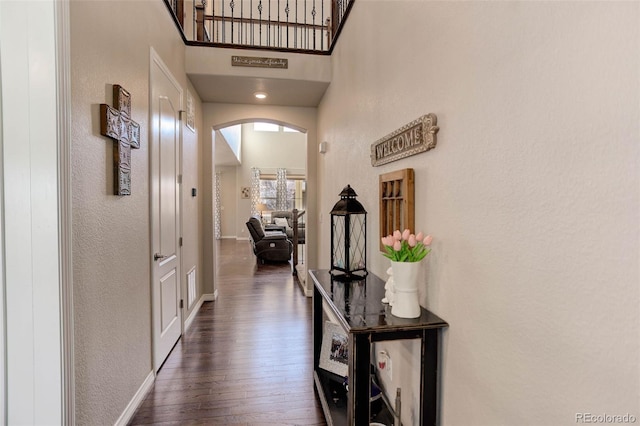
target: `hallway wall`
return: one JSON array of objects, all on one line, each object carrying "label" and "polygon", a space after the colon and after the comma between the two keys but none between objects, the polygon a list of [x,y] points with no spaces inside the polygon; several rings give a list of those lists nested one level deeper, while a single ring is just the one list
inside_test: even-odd
[{"label": "hallway wall", "polygon": [[[633,2],[469,2],[359,1],[354,6],[332,56],[333,79],[318,110],[318,140],[328,141],[328,152],[318,158],[319,211],[328,212],[347,182],[352,185],[369,214],[368,267],[383,278],[389,263],[378,251],[378,175],[407,167],[416,169],[416,228],[434,235],[433,251],[426,260],[426,284],[421,293],[421,304],[448,321],[451,327],[443,334],[441,423],[447,425],[575,424],[577,412],[640,415],[639,219],[640,158],[639,3]],[[426,113],[436,113],[440,130],[435,150],[375,168],[370,165],[369,147],[375,141]],[[386,380],[388,393],[395,396],[395,387],[402,386],[404,424],[417,424],[417,366],[421,356],[416,344],[400,343],[388,348],[393,358],[393,381]],[[319,267],[329,267],[329,221],[325,215],[319,226]],[[384,23],[385,32],[371,22]]]},{"label": "hallway wall", "polygon": [[237,171],[237,166],[218,166],[215,171],[221,173],[221,194],[220,196],[221,206],[221,234],[222,238],[237,238],[237,222],[241,220],[237,212],[238,196]]},{"label": "hallway wall", "polygon": [[[152,371],[151,352],[151,320],[149,192],[149,77],[150,46],[154,48],[185,91],[189,90],[195,99],[197,134],[184,127],[184,158],[190,165],[184,172],[183,186],[189,193],[184,202],[185,245],[183,251],[184,276],[193,264],[198,266],[199,291],[210,293],[204,286],[207,265],[200,261],[202,237],[191,225],[204,221],[199,215],[200,204],[206,201],[206,194],[201,190],[202,197],[190,198],[190,188],[204,186],[198,158],[202,137],[200,102],[194,89],[188,83],[184,69],[184,44],[163,2],[117,1],[71,1],[71,90],[73,129],[72,139],[73,263],[75,326],[75,354],[76,422],[83,425],[114,424]],[[112,84],[120,84],[132,94],[132,118],[141,125],[141,149],[132,151],[132,196],[114,196],[112,162],[114,142],[100,135],[99,103],[112,103]]]}]

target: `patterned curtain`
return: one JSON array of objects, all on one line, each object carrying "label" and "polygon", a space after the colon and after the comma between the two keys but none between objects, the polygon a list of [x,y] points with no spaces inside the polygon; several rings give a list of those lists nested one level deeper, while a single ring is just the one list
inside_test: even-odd
[{"label": "patterned curtain", "polygon": [[260,202],[260,170],[257,168],[252,168],[251,171],[251,216],[259,216],[260,212],[257,210],[257,206]]},{"label": "patterned curtain", "polygon": [[278,168],[276,176],[276,209],[285,211],[289,209],[287,195],[287,176],[286,169],[282,168]]},{"label": "patterned curtain", "polygon": [[221,184],[221,173],[216,171],[214,183],[215,187],[215,238],[219,240],[221,237],[221,188],[220,190]]}]

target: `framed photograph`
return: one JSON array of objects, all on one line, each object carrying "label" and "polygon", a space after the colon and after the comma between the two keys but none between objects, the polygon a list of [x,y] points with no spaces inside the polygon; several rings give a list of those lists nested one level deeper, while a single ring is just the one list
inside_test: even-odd
[{"label": "framed photograph", "polygon": [[186,119],[186,124],[189,129],[195,132],[195,111],[193,99],[191,94],[187,89],[186,96],[187,100],[186,111],[187,118]]},{"label": "framed photograph", "polygon": [[242,187],[241,190],[241,197],[242,199],[246,199],[250,198],[250,187]]},{"label": "framed photograph", "polygon": [[324,322],[323,338],[319,363],[319,367],[323,369],[343,377],[346,377],[348,373],[348,336],[340,326],[330,321]]}]

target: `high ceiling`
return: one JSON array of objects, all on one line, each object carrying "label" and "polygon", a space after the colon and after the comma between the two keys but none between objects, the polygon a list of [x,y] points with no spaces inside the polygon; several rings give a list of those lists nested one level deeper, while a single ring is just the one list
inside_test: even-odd
[{"label": "high ceiling", "polygon": [[[240,76],[190,74],[189,77],[191,81],[203,102],[253,104],[286,106],[305,107],[317,107],[329,84],[328,82]],[[254,95],[257,91],[267,93],[267,98],[262,100],[256,99]]]},{"label": "high ceiling", "polygon": [[[186,52],[186,71],[190,80],[203,103],[220,103],[301,107],[317,107],[330,83],[332,67],[331,58],[325,55],[311,55],[298,53],[257,51],[197,46],[188,46]],[[285,69],[274,69],[258,67],[247,67],[233,66],[232,59],[233,55],[267,56],[286,60],[288,65]],[[216,165],[238,165],[237,159],[220,133],[216,132],[215,144],[216,154]],[[266,99],[258,99],[254,96],[256,92],[266,93]]]}]

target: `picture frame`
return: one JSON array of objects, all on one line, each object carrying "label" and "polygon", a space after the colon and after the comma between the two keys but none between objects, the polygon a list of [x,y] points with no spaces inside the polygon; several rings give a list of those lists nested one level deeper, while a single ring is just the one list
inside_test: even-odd
[{"label": "picture frame", "polygon": [[242,187],[241,190],[241,197],[242,199],[246,199],[250,198],[250,187]]},{"label": "picture frame", "polygon": [[186,94],[186,125],[191,131],[195,133],[195,110],[194,106],[193,97],[187,89]]},{"label": "picture frame", "polygon": [[324,326],[322,343],[319,363],[319,367],[330,372],[345,378],[348,374],[348,336],[340,326],[330,321],[325,321]]}]

